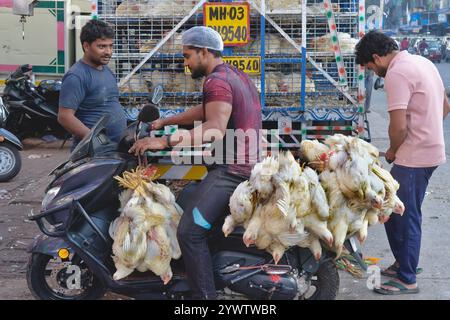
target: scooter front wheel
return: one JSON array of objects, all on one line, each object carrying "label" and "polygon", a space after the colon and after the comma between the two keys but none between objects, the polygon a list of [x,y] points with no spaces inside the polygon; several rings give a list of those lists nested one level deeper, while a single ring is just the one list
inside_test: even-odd
[{"label": "scooter front wheel", "polygon": [[17,148],[11,144],[7,142],[2,142],[0,145],[0,182],[5,182],[10,180],[16,176],[20,172],[21,168],[21,156]]},{"label": "scooter front wheel", "polygon": [[99,280],[90,271],[82,260],[76,255],[71,255],[68,259],[64,260],[40,253],[32,253],[29,260],[27,272],[27,283],[31,292],[36,299],[49,300],[91,300],[100,299],[105,294],[106,290]]}]

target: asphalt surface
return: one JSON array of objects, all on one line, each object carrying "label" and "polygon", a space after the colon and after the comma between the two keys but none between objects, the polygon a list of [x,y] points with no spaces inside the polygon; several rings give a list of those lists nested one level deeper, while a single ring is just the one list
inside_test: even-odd
[{"label": "asphalt surface", "polygon": [[[27,219],[28,213],[39,210],[45,188],[50,181],[48,174],[51,170],[68,157],[68,149],[46,149],[42,145],[22,152],[23,168],[19,175],[10,182],[0,184],[0,300],[9,299],[16,300],[33,298],[26,285],[25,275],[28,256],[25,248],[39,232],[37,225]],[[372,269],[372,274],[365,274],[363,278],[356,278],[345,271],[340,271],[341,283],[338,296],[338,300],[383,300],[406,299],[450,299],[450,270],[447,266],[450,262],[450,214],[447,209],[450,198],[450,165],[446,163],[438,168],[431,179],[423,206],[423,232],[421,256],[419,266],[424,270],[418,277],[418,284],[421,290],[420,294],[393,296],[384,296],[374,293],[367,284],[375,279],[377,269]],[[374,91],[369,118],[373,144],[384,152],[389,144],[387,131],[388,121],[384,91]],[[369,236],[362,248],[364,255],[379,258],[378,267],[388,267],[393,261],[383,226],[377,225],[369,229]],[[446,86],[450,86],[450,63],[437,64]],[[445,133],[447,158],[450,158],[450,117],[445,122]],[[105,299],[119,299],[120,297],[109,294]],[[384,282],[387,278],[381,277],[380,281]],[[391,167],[384,162],[386,168]]]}]

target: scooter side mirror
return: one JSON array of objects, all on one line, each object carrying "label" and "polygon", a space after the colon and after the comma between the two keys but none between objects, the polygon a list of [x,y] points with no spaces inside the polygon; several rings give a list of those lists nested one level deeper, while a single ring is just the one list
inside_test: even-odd
[{"label": "scooter side mirror", "polygon": [[22,73],[26,73],[32,71],[32,66],[29,64],[24,64],[26,65],[21,65],[20,68],[22,72]]},{"label": "scooter side mirror", "polygon": [[151,104],[148,104],[143,107],[139,113],[138,118],[138,124],[136,127],[136,131],[135,135],[136,139],[137,139],[144,137],[149,135],[147,134],[151,131],[150,124],[150,123],[160,118],[159,110],[155,105]]},{"label": "scooter side mirror", "polygon": [[138,117],[138,125],[136,126],[135,139],[138,139],[148,135],[148,132],[152,130],[150,130],[150,123],[160,118],[159,110],[157,106],[163,97],[163,89],[162,85],[158,85],[153,88],[151,96],[150,103],[146,104],[140,111]]},{"label": "scooter side mirror", "polygon": [[154,105],[158,105],[161,101],[163,97],[164,93],[163,87],[161,84],[157,84],[152,91],[151,99],[150,100]]},{"label": "scooter side mirror", "polygon": [[159,110],[155,105],[151,104],[146,104],[141,110],[139,113],[138,117],[138,121],[147,123],[159,119],[160,115]]}]

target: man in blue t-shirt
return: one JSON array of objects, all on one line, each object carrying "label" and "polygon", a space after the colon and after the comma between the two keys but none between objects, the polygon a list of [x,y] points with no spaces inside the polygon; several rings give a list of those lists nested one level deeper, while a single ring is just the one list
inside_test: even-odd
[{"label": "man in blue t-shirt", "polygon": [[113,45],[114,31],[107,23],[97,20],[91,20],[82,28],[80,38],[84,53],[83,58],[73,65],[63,78],[59,102],[58,122],[74,136],[73,148],[89,133],[90,129],[105,113],[111,116],[106,128],[106,133],[113,141],[118,142],[121,138],[126,128],[126,117],[123,109],[119,102],[119,93],[116,78],[112,72],[107,66],[113,53]]}]

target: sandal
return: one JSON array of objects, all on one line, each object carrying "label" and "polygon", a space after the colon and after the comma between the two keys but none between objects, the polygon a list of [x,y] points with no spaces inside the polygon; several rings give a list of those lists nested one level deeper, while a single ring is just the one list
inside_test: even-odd
[{"label": "sandal", "polygon": [[382,284],[384,285],[382,286],[390,286],[396,288],[400,290],[393,290],[380,287],[378,288],[374,288],[374,292],[385,295],[390,295],[411,294],[415,294],[420,292],[418,287],[414,288],[411,289],[406,287],[402,284],[396,281],[392,280]]},{"label": "sandal", "polygon": [[[381,271],[381,275],[389,277],[396,277],[399,269],[399,267],[394,263],[389,267]],[[418,267],[416,269],[416,275],[422,273],[423,269]]]}]

